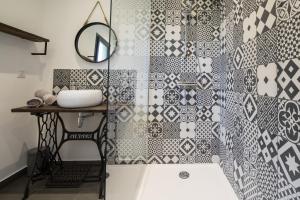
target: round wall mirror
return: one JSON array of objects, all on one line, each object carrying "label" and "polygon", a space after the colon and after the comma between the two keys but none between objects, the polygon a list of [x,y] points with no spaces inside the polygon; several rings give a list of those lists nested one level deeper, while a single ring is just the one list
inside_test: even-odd
[{"label": "round wall mirror", "polygon": [[[115,51],[117,47],[118,41],[115,33],[108,25],[98,22],[94,22],[85,25],[80,29],[76,36],[75,43],[75,47],[78,54],[81,58],[89,62],[95,63],[99,63],[105,61],[114,54]],[[109,35],[111,29],[111,44],[110,53],[108,53],[109,45]]]}]

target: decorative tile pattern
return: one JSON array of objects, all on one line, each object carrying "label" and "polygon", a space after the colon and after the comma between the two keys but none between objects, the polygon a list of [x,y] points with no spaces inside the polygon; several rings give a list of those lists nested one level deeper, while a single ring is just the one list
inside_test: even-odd
[{"label": "decorative tile pattern", "polygon": [[277,61],[277,38],[278,32],[277,34],[277,29],[274,28],[262,34],[257,37],[257,64],[262,65],[266,65],[269,63],[273,63]]},{"label": "decorative tile pattern", "polygon": [[159,9],[164,8],[165,8],[166,2],[165,0],[151,0],[151,10]]},{"label": "decorative tile pattern", "polygon": [[256,66],[257,62],[257,44],[256,40],[249,40],[249,41],[241,46],[242,47],[243,57],[243,68],[251,68]]},{"label": "decorative tile pattern", "polygon": [[165,33],[166,35],[165,28],[165,11],[163,10],[154,10],[152,11],[151,12],[151,19],[152,23],[151,24],[151,34],[150,36],[152,40],[159,41],[165,39]]},{"label": "decorative tile pattern", "polygon": [[257,123],[258,125],[261,129],[270,131],[272,133],[277,134],[278,132],[278,102],[277,98],[261,96],[258,96],[258,112],[257,116],[258,118]]},{"label": "decorative tile pattern", "polygon": [[135,102],[135,89],[131,87],[124,87],[126,88],[121,88],[119,101],[121,102],[119,103],[126,104],[134,104]]},{"label": "decorative tile pattern", "polygon": [[256,91],[257,85],[257,77],[256,70],[254,69],[247,69],[245,73],[244,79],[244,83],[246,92],[251,94],[255,94],[258,92]]},{"label": "decorative tile pattern", "polygon": [[178,9],[180,10],[181,8],[181,0],[166,0],[166,8],[167,10]]},{"label": "decorative tile pattern", "polygon": [[252,12],[257,10],[258,9],[258,5],[257,5],[256,1],[242,1],[243,13],[244,18],[249,16]]},{"label": "decorative tile pattern", "polygon": [[180,125],[180,138],[195,138],[196,134],[195,129],[196,129],[196,125],[195,122],[181,122]]},{"label": "decorative tile pattern", "polygon": [[300,60],[298,59],[291,59],[293,60],[288,60],[283,62],[279,62],[278,65],[278,78],[277,76],[279,98],[282,98],[294,100],[300,100]]},{"label": "decorative tile pattern", "polygon": [[277,179],[276,172],[262,160],[260,158],[257,162],[258,173],[257,178],[258,186],[261,192],[261,197],[267,199],[276,199],[277,187]]},{"label": "decorative tile pattern", "polygon": [[213,123],[211,122],[200,122],[198,121],[196,125],[196,139],[199,140],[197,139],[202,139],[211,140],[212,138],[212,133],[211,135],[212,129],[212,127]]},{"label": "decorative tile pattern", "polygon": [[234,79],[235,85],[234,83],[233,91],[240,93],[244,93],[243,92],[245,88],[244,81],[245,83],[245,74],[243,69],[237,69],[239,70],[235,70],[234,75]]},{"label": "decorative tile pattern", "polygon": [[180,79],[180,74],[178,73],[167,73],[165,74],[164,83],[164,88],[166,92],[169,89],[174,89],[178,90],[177,85]]},{"label": "decorative tile pattern", "polygon": [[259,154],[260,158],[263,158],[264,162],[268,163],[273,169],[275,172],[277,168],[276,166],[278,153],[277,150],[277,141],[278,139],[276,135],[272,133],[269,133],[266,129],[265,131],[259,130],[258,133]]},{"label": "decorative tile pattern", "polygon": [[163,125],[163,137],[166,139],[179,139],[180,137],[180,124],[175,122],[176,123],[170,122],[164,122]]},{"label": "decorative tile pattern", "polygon": [[165,46],[165,56],[168,57],[179,57],[183,56],[184,52],[184,44],[183,42],[178,40],[179,41],[173,40],[168,40],[170,41],[166,41]]},{"label": "decorative tile pattern", "polygon": [[229,91],[233,91],[234,87],[234,71],[230,71],[226,73],[227,77],[226,75],[226,87],[227,85],[226,89]]},{"label": "decorative tile pattern", "polygon": [[285,179],[295,188],[299,195],[299,191],[300,187],[299,185],[300,177],[299,169],[300,171],[300,160],[299,156],[300,151],[299,144],[295,144],[291,143],[283,138],[279,137],[278,142],[278,168],[279,166],[278,173]]},{"label": "decorative tile pattern", "polygon": [[211,141],[205,140],[206,139],[196,140],[196,162],[199,163],[210,163],[211,161]]},{"label": "decorative tile pattern", "polygon": [[244,54],[241,48],[238,47],[235,52],[234,55],[233,62],[235,69],[239,69],[242,68],[244,60]]},{"label": "decorative tile pattern", "polygon": [[299,192],[296,191],[295,187],[288,182],[285,178],[281,177],[280,177],[278,181],[278,199],[281,200],[288,199],[295,200],[299,199]]},{"label": "decorative tile pattern", "polygon": [[164,96],[164,90],[162,89],[149,89],[149,105],[163,105],[164,103],[163,94]]},{"label": "decorative tile pattern", "polygon": [[150,73],[149,76],[149,88],[152,89],[159,90],[161,91],[164,87],[164,78],[165,74],[163,73]]},{"label": "decorative tile pattern", "polygon": [[190,25],[192,27],[196,27],[197,23],[197,11],[193,10],[192,10],[190,15],[189,16],[182,12],[181,17],[181,24],[184,25]]},{"label": "decorative tile pattern", "polygon": [[159,41],[151,40],[150,51],[150,56],[164,56],[165,46],[164,41]]},{"label": "decorative tile pattern", "polygon": [[[215,93],[211,90],[197,90],[197,102],[201,105],[208,106],[212,106],[213,104],[213,100],[215,103],[218,99],[218,94],[214,95]],[[216,97],[217,99],[214,98]]]},{"label": "decorative tile pattern", "polygon": [[241,0],[237,0],[235,1],[234,2],[234,14],[233,18],[235,25],[239,24],[240,20],[241,22],[243,18],[243,10],[242,5],[243,5]]},{"label": "decorative tile pattern", "polygon": [[257,118],[257,100],[255,96],[249,94],[244,97],[244,112],[246,117],[249,121],[254,122]]},{"label": "decorative tile pattern", "polygon": [[70,86],[73,87],[77,88],[78,87],[82,89],[84,89],[86,87],[87,83],[87,70],[83,69],[73,69],[71,70],[70,79]]},{"label": "decorative tile pattern", "polygon": [[295,16],[287,21],[282,23],[278,25],[277,30],[278,28],[278,34],[277,38],[278,42],[277,43],[278,47],[277,49],[278,59],[282,61],[289,59],[296,58],[300,56],[300,37],[299,35],[300,27],[299,25],[300,15],[295,15]]},{"label": "decorative tile pattern", "polygon": [[[196,83],[197,81],[197,73],[186,72],[182,72],[180,75],[180,81],[183,83]],[[184,88],[184,86],[181,86],[181,88]]]},{"label": "decorative tile pattern", "polygon": [[208,73],[202,73],[198,75],[197,79],[197,83],[200,88],[204,90],[210,89],[212,86],[212,75]]},{"label": "decorative tile pattern", "polygon": [[196,149],[196,145],[194,140],[192,139],[186,138],[188,139],[181,139],[180,144],[180,155],[183,156],[190,156],[194,154]]},{"label": "decorative tile pattern", "polygon": [[[163,155],[166,156],[177,156],[179,153],[179,148],[180,140],[176,139],[166,139],[164,140],[163,141]],[[172,159],[171,159],[171,160],[175,161]]]},{"label": "decorative tile pattern", "polygon": [[290,19],[299,13],[299,4],[295,1],[291,1],[283,0],[281,1],[277,1],[276,4],[277,22],[277,24],[281,24],[279,23],[284,22]]},{"label": "decorative tile pattern", "polygon": [[127,122],[134,116],[134,112],[132,108],[133,107],[127,106],[124,106],[120,107],[117,111],[117,116],[118,120],[120,120],[122,122]]},{"label": "decorative tile pattern", "polygon": [[214,32],[214,30],[212,26],[208,25],[198,25],[197,28],[197,40],[200,41],[205,41],[209,42],[214,40],[213,30]]},{"label": "decorative tile pattern", "polygon": [[53,85],[56,86],[64,86],[68,87],[70,86],[70,82],[71,70],[67,69],[56,69],[54,70],[53,79]]},{"label": "decorative tile pattern", "polygon": [[256,22],[256,14],[257,16],[256,12],[252,12],[249,17],[245,18],[243,22],[243,32],[244,30],[243,37],[243,42],[245,43],[249,41],[250,39],[254,39],[256,36],[257,29]]},{"label": "decorative tile pattern", "polygon": [[148,111],[148,120],[151,122],[163,122],[164,118],[163,116],[164,110],[163,106],[157,105],[152,105],[154,106],[149,106]]},{"label": "decorative tile pattern", "polygon": [[276,81],[277,73],[277,65],[274,63],[270,63],[267,65],[259,65],[257,69],[257,75],[258,79],[257,90],[259,95],[265,96],[276,97],[277,95],[277,85]]},{"label": "decorative tile pattern", "polygon": [[[163,137],[169,145],[169,139],[175,139],[182,138],[179,155],[174,155],[170,152],[164,152],[156,156],[149,155],[150,162],[165,163],[178,163],[211,162],[211,147],[206,154],[196,154],[196,141],[190,138],[195,138],[196,134],[196,125],[197,121],[217,121],[219,117],[219,112],[217,108],[212,106],[218,101],[218,94],[214,93],[214,100],[212,100],[213,93],[210,88],[218,89],[219,85],[216,81],[218,78],[211,72],[216,71],[216,68],[220,68],[219,63],[212,62],[219,57],[220,51],[220,34],[221,12],[220,3],[210,0],[202,1],[191,1],[192,7],[190,16],[185,15],[181,10],[187,6],[188,2],[184,0],[163,0],[160,7],[160,2],[153,0],[151,14],[150,72],[149,85],[149,114],[148,119],[150,123],[163,123]],[[198,94],[198,86],[188,87],[183,87],[178,85],[179,82],[191,82],[196,83],[207,93]],[[161,112],[156,110],[160,109],[163,105],[162,120],[160,122],[157,118],[161,119]],[[201,113],[196,106],[204,106]],[[197,55],[202,57],[199,65]],[[164,73],[164,77],[162,80],[160,74]],[[212,139],[208,139],[209,145]]]},{"label": "decorative tile pattern", "polygon": [[180,106],[180,122],[195,122],[197,121],[196,117],[197,109],[196,111],[196,106]]},{"label": "decorative tile pattern", "polygon": [[174,40],[175,41],[179,41],[181,38],[181,33],[180,35],[181,29],[182,28],[178,25],[166,25],[166,32],[165,39],[168,41]]},{"label": "decorative tile pattern", "polygon": [[166,74],[167,73],[179,73],[181,69],[181,58],[175,57],[166,57],[165,60],[165,66],[164,66]]},{"label": "decorative tile pattern", "polygon": [[120,140],[119,139],[115,140],[117,141],[116,145],[117,147],[116,152],[117,150],[118,154],[122,159],[130,161],[137,157],[141,156],[139,155],[144,155],[144,157],[147,153],[145,148],[143,147],[148,144],[146,143],[148,142],[143,139],[124,139]]},{"label": "decorative tile pattern", "polygon": [[168,156],[163,156],[163,158],[162,158],[164,162],[164,164],[178,164],[179,162],[179,158],[176,154],[175,156],[173,155],[169,156],[171,155],[166,155]]},{"label": "decorative tile pattern", "polygon": [[181,10],[166,10],[166,25],[170,25],[174,26],[176,25],[180,25],[181,21]]},{"label": "decorative tile pattern", "polygon": [[197,104],[196,95],[197,95],[197,91],[195,89],[191,88],[185,88],[180,90],[180,105],[187,105],[192,106]]},{"label": "decorative tile pattern", "polygon": [[206,121],[212,121],[212,117],[213,115],[212,111],[212,107],[202,106],[197,106],[197,120],[200,120],[205,122]]},{"label": "decorative tile pattern", "polygon": [[179,103],[181,96],[178,90],[176,89],[171,89],[167,90],[164,94],[164,104],[167,105],[179,105]]},{"label": "decorative tile pattern", "polygon": [[196,42],[184,42],[185,48],[184,46],[185,53],[185,57],[189,58],[197,56],[196,55]]},{"label": "decorative tile pattern", "polygon": [[271,1],[265,0],[259,7],[257,13],[256,20],[257,30],[258,34],[261,34],[273,28],[276,24],[276,1]]},{"label": "decorative tile pattern", "polygon": [[164,109],[163,115],[166,121],[169,122],[177,122],[179,120],[180,116],[180,112],[178,106],[165,106]]},{"label": "decorative tile pattern", "polygon": [[164,129],[163,124],[159,122],[151,122],[150,124],[149,122],[148,129],[149,137],[152,138],[161,138],[163,137]]},{"label": "decorative tile pattern", "polygon": [[219,56],[221,46],[220,48],[220,42],[205,42],[207,43],[202,42],[198,42],[197,47],[198,45],[198,48],[199,56],[204,57],[212,57],[214,58]]},{"label": "decorative tile pattern", "polygon": [[61,91],[65,90],[69,90],[70,88],[70,86],[54,86],[52,92],[53,90],[53,94],[56,95]]},{"label": "decorative tile pattern", "polygon": [[[222,12],[221,31],[221,60],[224,70],[220,72],[222,79],[226,79],[219,95],[221,100],[220,121],[220,128],[216,138],[218,146],[218,153],[221,159],[221,165],[227,177],[239,199],[270,199],[295,200],[300,198],[300,184],[299,131],[300,94],[299,57],[299,21],[300,5],[298,1],[280,0],[275,1],[269,0],[248,1],[226,0],[221,3],[226,9]],[[204,52],[204,45],[199,44],[200,52]]]},{"label": "decorative tile pattern", "polygon": [[148,152],[149,156],[153,156],[154,155],[158,156],[163,154],[163,140],[161,139],[153,139],[149,138],[148,141]]},{"label": "decorative tile pattern", "polygon": [[[181,59],[182,63],[181,61],[181,65],[180,72],[183,73],[190,73],[194,75],[197,74],[198,70],[198,61],[196,57],[197,56],[190,56],[184,59]],[[187,67],[188,66],[190,67]]]},{"label": "decorative tile pattern", "polygon": [[300,112],[300,103],[294,101],[280,100],[279,101],[279,106],[278,123],[279,135],[280,135],[289,141],[293,143],[298,144],[300,143],[300,122],[299,118]]},{"label": "decorative tile pattern", "polygon": [[160,57],[152,56],[150,59],[150,73],[158,72],[159,73],[163,72],[165,67],[165,57],[161,56]]}]

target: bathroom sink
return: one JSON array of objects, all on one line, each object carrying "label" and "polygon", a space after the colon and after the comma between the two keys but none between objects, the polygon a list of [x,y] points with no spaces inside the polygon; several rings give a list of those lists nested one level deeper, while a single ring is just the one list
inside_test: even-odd
[{"label": "bathroom sink", "polygon": [[57,97],[57,102],[60,107],[67,108],[78,108],[96,106],[102,103],[103,97],[102,91],[100,90],[64,90],[60,92],[59,93]]}]

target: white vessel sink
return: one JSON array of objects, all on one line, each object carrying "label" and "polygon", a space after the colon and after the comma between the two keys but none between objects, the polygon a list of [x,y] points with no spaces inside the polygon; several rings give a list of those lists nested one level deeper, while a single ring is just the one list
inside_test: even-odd
[{"label": "white vessel sink", "polygon": [[67,108],[78,108],[96,106],[102,103],[103,97],[102,91],[100,90],[66,90],[59,92],[59,93],[57,97],[57,102],[60,107]]}]

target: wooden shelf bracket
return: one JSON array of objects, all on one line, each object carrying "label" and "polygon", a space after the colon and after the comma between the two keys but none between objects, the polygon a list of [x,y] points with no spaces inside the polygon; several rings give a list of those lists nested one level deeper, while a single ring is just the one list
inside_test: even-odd
[{"label": "wooden shelf bracket", "polygon": [[0,22],[0,32],[4,32],[4,33],[12,35],[29,41],[36,42],[42,42],[45,44],[44,48],[44,52],[40,53],[32,53],[32,55],[46,55],[47,53],[47,47],[48,43],[50,40],[48,39],[22,30],[8,25]]}]

